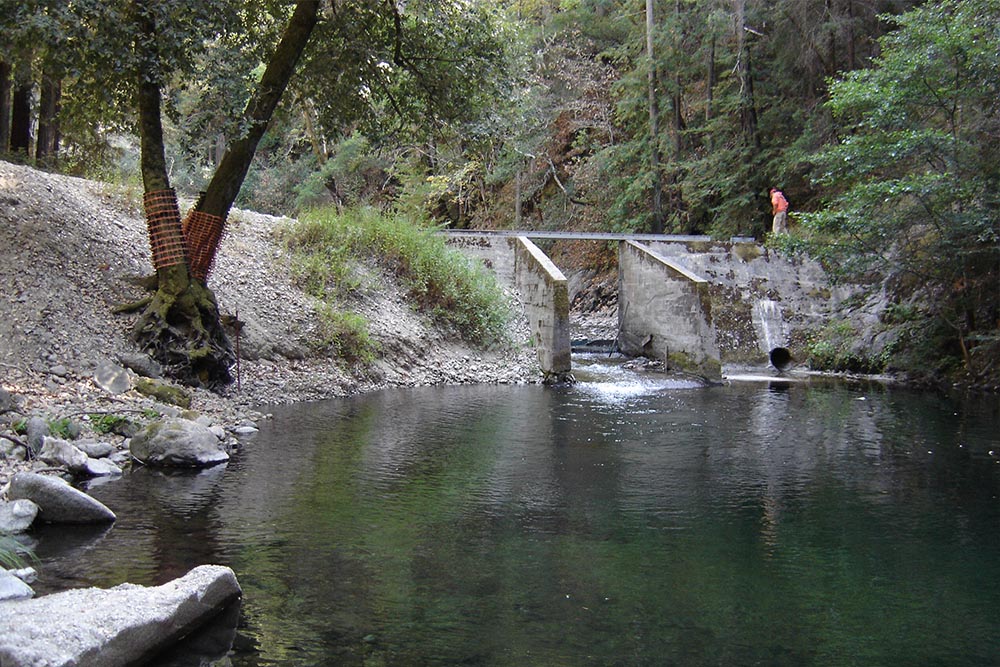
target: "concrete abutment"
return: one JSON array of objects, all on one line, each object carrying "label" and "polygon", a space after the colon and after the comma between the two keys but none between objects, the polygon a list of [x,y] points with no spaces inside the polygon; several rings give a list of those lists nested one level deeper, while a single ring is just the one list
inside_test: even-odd
[{"label": "concrete abutment", "polygon": [[709,283],[677,263],[634,241],[623,241],[619,247],[619,347],[624,354],[662,360],[667,370],[678,370],[698,375],[711,382],[721,381],[721,361],[713,322]]},{"label": "concrete abutment", "polygon": [[514,246],[515,266],[515,281],[529,324],[533,344],[536,349],[540,366],[547,382],[561,382],[571,380],[571,346],[568,287],[566,278],[545,253],[525,236],[516,237]]}]

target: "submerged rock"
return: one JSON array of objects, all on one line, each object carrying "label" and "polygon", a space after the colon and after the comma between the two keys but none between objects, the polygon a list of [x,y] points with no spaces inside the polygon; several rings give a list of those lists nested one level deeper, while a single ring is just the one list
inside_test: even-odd
[{"label": "submerged rock", "polygon": [[109,508],[85,493],[74,488],[67,482],[59,478],[33,473],[17,473],[11,481],[7,496],[12,500],[27,499],[39,506],[38,519],[50,523],[66,523],[81,524],[110,522],[115,521],[116,516]]},{"label": "submerged rock", "polygon": [[231,568],[214,565],[205,565],[193,569],[186,575],[161,586],[151,587],[123,584],[110,589],[77,589],[29,600],[0,603],[0,664],[52,667],[63,665],[103,667],[138,664],[153,653],[174,643],[209,620],[243,593]]}]

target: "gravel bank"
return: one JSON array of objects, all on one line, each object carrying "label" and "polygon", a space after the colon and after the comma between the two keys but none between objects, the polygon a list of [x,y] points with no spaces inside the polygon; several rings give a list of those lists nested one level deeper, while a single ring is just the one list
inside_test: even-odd
[{"label": "gravel bank", "polygon": [[[102,412],[135,414],[164,407],[134,390],[113,396],[95,385],[94,373],[99,364],[136,351],[128,333],[136,316],[111,314],[115,306],[144,296],[135,279],[152,273],[139,191],[47,173],[0,161],[0,384],[14,399],[17,408],[0,418],[1,429],[20,416],[41,415],[49,419],[72,418],[88,433],[87,415]],[[471,347],[412,310],[401,287],[374,266],[362,266],[363,287],[346,307],[366,316],[383,357],[367,369],[353,369],[317,350],[316,301],[293,284],[290,264],[275,231],[290,220],[243,211],[234,211],[210,282],[223,312],[245,322],[240,341],[239,383],[218,394],[192,389],[192,409],[227,427],[260,420],[267,405],[343,396],[394,386],[478,383],[517,383],[537,381],[539,374],[533,349],[516,344],[529,339],[524,321],[513,324],[510,336],[516,346],[488,351]],[[19,461],[0,452],[0,490],[14,471],[44,464]]]}]

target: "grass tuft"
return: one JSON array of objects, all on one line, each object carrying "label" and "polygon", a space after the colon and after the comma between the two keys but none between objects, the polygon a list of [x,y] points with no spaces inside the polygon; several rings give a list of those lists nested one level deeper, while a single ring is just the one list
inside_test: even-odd
[{"label": "grass tuft", "polygon": [[360,283],[351,265],[355,257],[372,257],[401,280],[420,311],[430,314],[438,323],[452,327],[467,341],[484,346],[503,343],[510,312],[508,301],[492,273],[445,244],[445,240],[428,227],[400,217],[389,216],[366,207],[338,213],[335,209],[319,209],[304,214],[296,224],[283,232],[285,243],[295,254],[295,278],[308,293],[323,299],[335,298],[359,289]]}]

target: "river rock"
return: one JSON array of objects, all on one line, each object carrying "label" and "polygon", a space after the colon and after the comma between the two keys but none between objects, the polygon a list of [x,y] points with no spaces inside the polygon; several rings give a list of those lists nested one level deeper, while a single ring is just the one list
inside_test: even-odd
[{"label": "river rock", "polygon": [[132,387],[132,381],[126,369],[108,360],[104,360],[98,364],[94,375],[94,379],[97,386],[112,394],[120,394],[130,390]]},{"label": "river rock", "polygon": [[118,358],[122,365],[140,375],[145,377],[157,379],[163,377],[163,370],[162,366],[148,355],[139,353],[119,353]]},{"label": "river rock", "polygon": [[32,455],[36,454],[42,449],[44,438],[50,436],[51,432],[48,424],[45,419],[38,416],[34,416],[29,418],[26,424],[26,442]]},{"label": "river rock", "polygon": [[39,667],[70,665],[81,667],[110,667],[121,665],[141,664],[152,654],[172,644],[210,619],[243,593],[231,568],[214,565],[203,565],[192,570],[186,575],[161,586],[151,587],[123,584],[110,589],[76,589],[28,600],[0,603],[0,664]]},{"label": "river rock", "polygon": [[123,473],[121,468],[105,458],[98,459],[92,458],[88,458],[84,468],[80,472],[90,477],[100,477],[119,476]]},{"label": "river rock", "polygon": [[1,414],[18,410],[17,399],[5,389],[0,386],[0,414]]},{"label": "river rock", "polygon": [[115,451],[115,447],[111,443],[100,441],[87,440],[85,441],[78,441],[75,445],[77,448],[91,458],[98,459],[108,457]]},{"label": "river rock", "polygon": [[26,460],[28,455],[25,447],[20,445],[2,434],[0,434],[0,457],[12,459],[13,460],[22,461]]},{"label": "river rock", "polygon": [[7,497],[12,500],[23,499],[31,500],[39,507],[38,520],[50,523],[66,523],[81,524],[110,522],[116,519],[115,514],[99,501],[76,489],[60,478],[33,473],[17,473],[11,481]]},{"label": "river rock", "polygon": [[[32,588],[7,570],[0,568],[0,602],[16,600],[30,599],[34,596],[34,592]],[[5,661],[0,663],[6,665]]]},{"label": "river rock", "polygon": [[63,466],[75,473],[81,472],[85,469],[88,459],[87,455],[68,441],[53,437],[44,437],[42,448],[38,455],[38,459],[55,466]]},{"label": "river rock", "polygon": [[227,461],[229,457],[224,448],[223,444],[209,428],[193,421],[180,418],[170,418],[151,423],[132,438],[129,447],[133,457],[148,465],[170,467],[206,467]]},{"label": "river rock", "polygon": [[14,534],[26,531],[31,525],[37,516],[39,509],[38,505],[27,499],[19,499],[9,502],[0,502],[0,534]]}]

